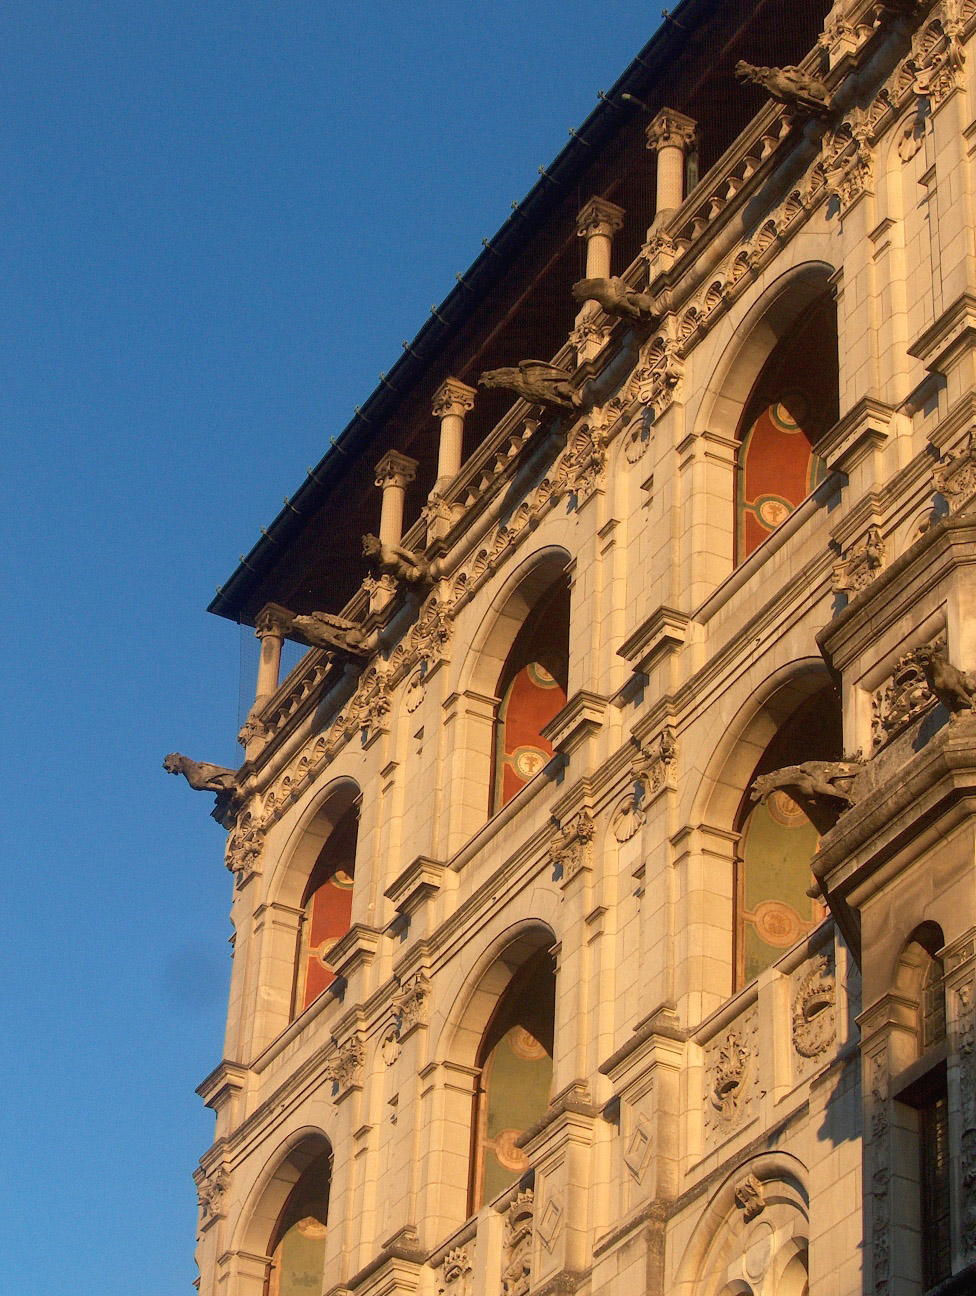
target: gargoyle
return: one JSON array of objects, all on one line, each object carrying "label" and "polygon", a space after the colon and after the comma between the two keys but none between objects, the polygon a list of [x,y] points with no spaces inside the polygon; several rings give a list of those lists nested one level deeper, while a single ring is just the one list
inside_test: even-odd
[{"label": "gargoyle", "polygon": [[972,674],[961,671],[950,662],[946,654],[926,645],[916,650],[915,656],[924,673],[929,689],[953,715],[976,710],[976,677]]},{"label": "gargoyle", "polygon": [[797,765],[788,766],[758,777],[754,781],[751,799],[758,802],[765,801],[774,790],[783,789],[790,793],[821,833],[829,830],[835,823],[839,813],[853,805],[856,799],[852,791],[855,779],[864,768],[860,761],[808,761]]},{"label": "gargoyle", "polygon": [[482,372],[479,384],[488,387],[503,387],[514,391],[529,401],[562,409],[577,409],[583,403],[580,393],[571,386],[571,374],[549,363],[532,360],[523,360],[515,367],[506,367]]},{"label": "gargoyle", "polygon": [[661,317],[655,308],[654,298],[647,292],[640,292],[632,288],[620,277],[614,276],[609,278],[585,278],[574,284],[571,291],[575,300],[581,303],[592,300],[597,302],[607,314],[622,317],[649,324],[656,324]]},{"label": "gargoyle", "polygon": [[374,535],[368,534],[363,537],[363,555],[374,569],[383,575],[389,575],[413,585],[429,583],[433,578],[430,563],[421,555],[395,544],[386,544]]},{"label": "gargoyle", "polygon": [[795,113],[815,117],[828,122],[832,115],[830,93],[825,84],[817,78],[811,76],[795,65],[788,65],[782,68],[755,66],[741,59],[735,66],[735,72],[739,79],[761,85],[772,98],[785,105]]},{"label": "gargoyle", "polygon": [[163,767],[167,772],[176,775],[183,775],[191,788],[195,790],[210,791],[217,793],[232,793],[237,791],[236,773],[228,768],[205,762],[197,762],[178,753],[171,753],[164,758]]},{"label": "gargoyle", "polygon": [[316,611],[309,614],[292,616],[288,629],[289,634],[310,647],[342,652],[351,656],[367,656],[366,637],[360,627],[347,619],[323,612]]}]

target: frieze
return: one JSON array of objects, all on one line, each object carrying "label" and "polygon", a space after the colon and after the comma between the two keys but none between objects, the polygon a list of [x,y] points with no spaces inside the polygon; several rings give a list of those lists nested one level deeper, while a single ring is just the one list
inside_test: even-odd
[{"label": "frieze", "polygon": [[[903,654],[898,660],[891,676],[872,695],[872,745],[874,751],[878,751],[921,715],[932,707],[936,700],[928,686],[923,666],[916,649]],[[928,647],[940,652],[945,646],[945,635],[939,635]]]},{"label": "frieze", "polygon": [[835,593],[845,593],[851,596],[858,594],[874,581],[883,569],[886,550],[885,542],[877,525],[871,525],[862,540],[850,548],[843,558],[832,566],[832,588]]},{"label": "frieze", "polygon": [[534,1206],[534,1194],[532,1189],[526,1189],[517,1193],[506,1213],[503,1239],[501,1284],[502,1296],[527,1296],[531,1283],[532,1237]]}]

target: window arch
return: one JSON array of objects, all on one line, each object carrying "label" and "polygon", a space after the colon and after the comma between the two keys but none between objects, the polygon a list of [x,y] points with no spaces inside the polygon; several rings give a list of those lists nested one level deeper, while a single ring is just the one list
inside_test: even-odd
[{"label": "window arch", "polygon": [[291,1017],[297,1016],[331,985],[336,975],[328,960],[328,951],[350,929],[360,808],[355,802],[342,815],[328,836],[312,868],[302,899]]},{"label": "window arch", "polygon": [[[941,928],[934,922],[924,922],[912,933],[902,952],[896,972],[895,987],[900,997],[914,1004],[916,1065],[909,1068],[909,1083],[896,1087],[898,1102],[896,1121],[916,1143],[918,1225],[921,1236],[922,1277],[926,1291],[951,1275],[951,1163],[946,1049],[946,1014],[943,964],[939,952],[945,942]],[[912,1179],[912,1167],[908,1164],[905,1175],[906,1183]]]},{"label": "window arch", "polygon": [[736,437],[740,444],[737,457],[735,516],[735,563],[742,563],[798,506],[824,477],[824,466],[814,446],[839,417],[839,376],[836,307],[829,289],[814,300],[774,346],[755,381],[737,426]]},{"label": "window arch", "polygon": [[765,773],[808,760],[841,760],[842,748],[842,722],[837,691],[830,685],[814,694],[798,707],[771,740],[753,772],[740,807],[737,825],[739,836],[735,874],[735,987],[746,985],[826,916],[824,907],[807,895],[812,879],[810,860],[818,849],[820,834],[832,825],[779,788],[763,803],[752,802],[750,792],[755,779]]},{"label": "window arch", "polygon": [[548,1109],[551,1095],[555,1004],[555,960],[545,948],[530,956],[515,974],[499,1000],[483,1034],[476,1058],[479,1076],[473,1111],[472,1148],[469,1188],[469,1214],[513,1184],[528,1170],[528,1161],[515,1140],[541,1118]]},{"label": "window arch", "polygon": [[328,1211],[331,1183],[332,1153],[328,1149],[319,1153],[303,1171],[288,1196],[273,1229],[268,1249],[270,1260],[264,1296],[308,1296],[321,1291],[324,1279]]},{"label": "window arch", "polygon": [[490,810],[494,814],[510,801],[551,759],[554,749],[541,732],[566,704],[568,689],[570,595],[567,577],[563,573],[543,591],[526,617],[508,653],[496,687],[499,704],[495,726],[492,788]]}]

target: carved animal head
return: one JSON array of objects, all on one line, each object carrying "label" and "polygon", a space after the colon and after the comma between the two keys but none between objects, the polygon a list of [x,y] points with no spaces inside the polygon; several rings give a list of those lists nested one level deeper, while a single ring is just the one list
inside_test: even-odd
[{"label": "carved animal head", "polygon": [[757,777],[754,781],[751,793],[751,800],[757,802],[762,802],[779,786],[775,783],[770,775],[763,775]]},{"label": "carved animal head", "polygon": [[372,534],[365,534],[362,540],[362,548],[363,556],[368,559],[376,559],[380,557],[383,547],[381,540],[376,536]]},{"label": "carved animal head", "polygon": [[175,775],[182,774],[186,758],[178,753],[170,753],[165,756],[163,762],[163,768],[168,772]]},{"label": "carved animal head", "polygon": [[478,380],[480,385],[490,388],[507,386],[514,381],[518,381],[521,377],[520,370],[516,367],[504,367],[483,372]]}]

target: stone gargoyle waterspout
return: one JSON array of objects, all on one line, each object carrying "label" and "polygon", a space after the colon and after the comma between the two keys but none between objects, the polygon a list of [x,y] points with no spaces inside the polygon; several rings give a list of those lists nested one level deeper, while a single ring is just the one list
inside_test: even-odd
[{"label": "stone gargoyle waterspout", "polygon": [[861,761],[824,761],[812,760],[779,769],[757,777],[753,782],[751,800],[758,802],[764,801],[776,790],[786,790],[801,807],[821,833],[829,830],[842,812],[855,804],[857,799],[854,789],[855,780],[865,767]]},{"label": "stone gargoyle waterspout", "polygon": [[823,82],[794,65],[779,67],[755,66],[742,59],[735,66],[736,76],[741,80],[754,83],[764,88],[772,98],[785,105],[795,114],[815,117],[827,122],[832,118],[831,94]]},{"label": "stone gargoyle waterspout", "polygon": [[362,541],[363,553],[369,564],[378,574],[390,576],[411,585],[421,585],[431,583],[434,577],[431,565],[423,556],[394,543],[383,542],[379,537],[371,534],[365,534]]},{"label": "stone gargoyle waterspout", "polygon": [[193,790],[214,792],[216,796],[214,817],[226,827],[230,826],[239,793],[236,772],[230,769],[206,762],[197,762],[179,753],[170,753],[164,757],[163,768],[172,775],[182,775]]},{"label": "stone gargoyle waterspout", "polygon": [[549,363],[535,360],[521,360],[516,367],[505,367],[483,372],[478,383],[488,388],[501,387],[514,391],[528,401],[566,410],[577,410],[582,404],[582,395],[571,385],[572,374]]},{"label": "stone gargoyle waterspout", "polygon": [[572,295],[577,302],[596,301],[608,315],[626,318],[653,326],[660,320],[660,313],[656,308],[654,299],[650,293],[636,290],[618,276],[607,278],[583,278],[572,286]]}]

